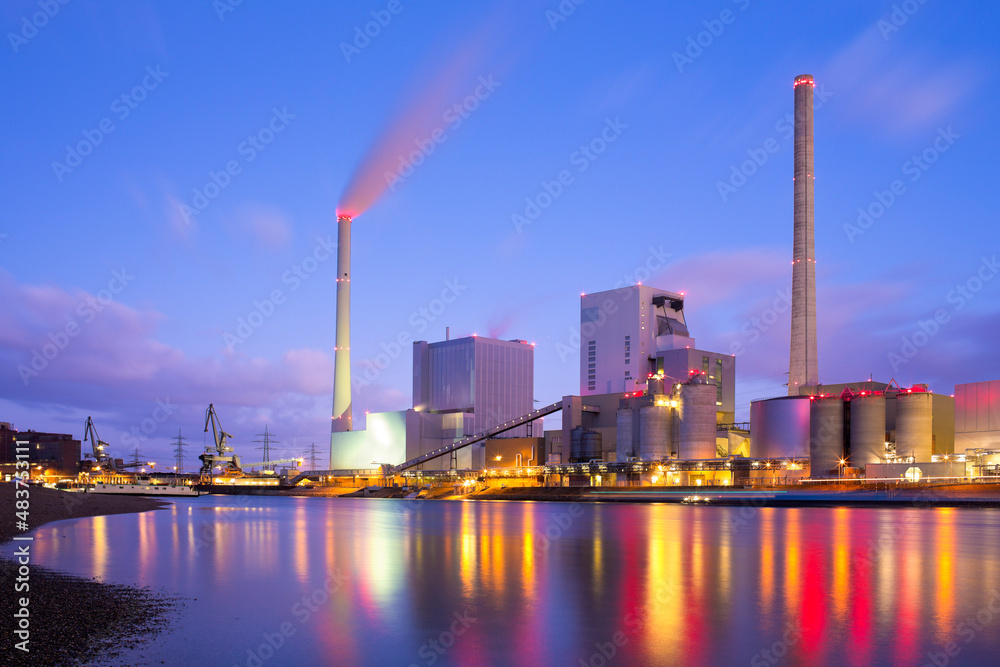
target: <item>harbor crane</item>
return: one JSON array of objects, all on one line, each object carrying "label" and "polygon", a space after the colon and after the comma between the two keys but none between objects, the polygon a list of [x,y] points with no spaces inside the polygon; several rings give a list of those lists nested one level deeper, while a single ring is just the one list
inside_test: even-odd
[{"label": "harbor crane", "polygon": [[92,455],[101,471],[112,472],[120,471],[114,459],[108,452],[109,444],[99,439],[92,417],[88,416],[85,425],[85,431],[84,442],[90,441],[92,446]]},{"label": "harbor crane", "polygon": [[204,432],[208,432],[210,424],[212,428],[214,447],[206,447],[205,452],[198,457],[202,462],[200,473],[204,475],[211,475],[213,468],[221,465],[227,473],[239,474],[243,472],[239,456],[235,454],[233,449],[228,443],[228,438],[233,437],[222,429],[220,421],[214,408],[214,404],[210,404],[206,411],[206,419]]}]

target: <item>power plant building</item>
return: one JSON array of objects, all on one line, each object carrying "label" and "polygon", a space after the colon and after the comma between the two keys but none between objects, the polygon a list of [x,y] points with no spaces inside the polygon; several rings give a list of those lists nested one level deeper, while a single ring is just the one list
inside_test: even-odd
[{"label": "power plant building", "polygon": [[809,458],[811,477],[838,476],[846,467],[864,470],[866,466],[896,462],[930,463],[934,457],[949,455],[955,452],[955,402],[953,397],[931,393],[925,384],[904,389],[889,383],[865,381],[851,383],[800,388],[801,395],[754,401],[751,405],[751,452],[753,457],[769,459]]},{"label": "power plant building", "polygon": [[643,285],[636,285],[581,296],[580,353],[580,396],[587,397],[602,394],[646,392],[649,377],[657,376],[668,385],[686,383],[694,374],[701,374],[716,388],[715,407],[719,423],[732,423],[735,413],[735,359],[732,355],[699,350],[689,331],[684,312],[684,295]]},{"label": "power plant building", "polygon": [[595,461],[611,462],[717,458],[720,450],[728,455],[728,434],[719,430],[720,424],[731,424],[735,415],[735,358],[731,355],[699,350],[689,330],[684,311],[684,295],[644,285],[636,285],[581,296],[580,395],[563,397],[562,430],[546,433],[547,463],[560,464]]},{"label": "power plant building", "polygon": [[[419,340],[413,344],[413,407],[409,410],[367,414],[366,429],[332,433],[331,470],[370,469],[373,464],[398,464],[527,413],[533,409],[533,372],[534,346],[523,340],[506,341],[476,336],[431,343]],[[453,459],[447,455],[434,459],[421,466],[428,470],[452,469],[481,469],[486,466],[484,442],[456,451]],[[509,432],[512,437],[527,436],[527,427],[520,427]]]},{"label": "power plant building", "polygon": [[[504,422],[531,412],[533,408],[533,375],[534,346],[523,340],[506,341],[476,336],[431,343],[419,341],[414,343],[413,376],[413,411],[420,417],[408,425],[406,458],[410,459],[466,436],[477,434]],[[485,442],[456,451],[458,469],[482,469],[486,466]],[[449,460],[433,460],[425,466],[434,469],[449,469]],[[524,426],[504,433],[509,437],[523,437],[528,435],[528,427]]]}]

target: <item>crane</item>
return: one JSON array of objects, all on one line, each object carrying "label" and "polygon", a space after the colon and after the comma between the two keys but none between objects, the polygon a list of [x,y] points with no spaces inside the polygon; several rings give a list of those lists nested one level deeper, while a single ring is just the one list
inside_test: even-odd
[{"label": "crane", "polygon": [[202,462],[201,475],[210,475],[214,466],[221,465],[231,472],[241,475],[242,471],[239,456],[235,454],[233,448],[228,445],[228,438],[233,437],[222,429],[221,423],[214,408],[214,404],[210,404],[206,411],[206,419],[204,432],[208,432],[210,424],[212,428],[214,447],[206,447],[205,452],[198,457]]},{"label": "crane", "polygon": [[84,442],[90,441],[92,446],[92,455],[98,465],[100,471],[115,472],[120,469],[116,464],[114,459],[108,452],[109,444],[99,439],[92,417],[88,416],[85,425],[85,431]]}]

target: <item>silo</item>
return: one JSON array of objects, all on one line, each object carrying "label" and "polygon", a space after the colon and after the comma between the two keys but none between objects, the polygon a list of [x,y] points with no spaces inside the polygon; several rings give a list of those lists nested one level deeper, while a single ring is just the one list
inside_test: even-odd
[{"label": "silo", "polygon": [[572,429],[571,434],[570,462],[578,462],[582,460],[583,456],[583,436],[585,429],[579,426]]},{"label": "silo", "polygon": [[805,458],[810,456],[809,440],[810,436],[810,406],[812,402],[808,396],[790,396],[751,402],[751,453],[753,457],[768,459]]},{"label": "silo", "polygon": [[[669,428],[670,408],[666,406],[649,405],[641,408],[639,412],[639,458],[644,461],[654,461],[668,458],[670,454],[669,439]],[[714,443],[714,427],[712,435]]]},{"label": "silo", "polygon": [[594,460],[603,460],[602,439],[600,432],[589,430],[584,430],[582,434],[582,461],[587,462]]},{"label": "silo", "polygon": [[716,385],[707,384],[701,376],[697,376],[689,383],[681,386],[678,410],[679,421],[677,450],[681,459],[705,459],[716,458]]},{"label": "silo", "polygon": [[900,392],[897,396],[895,432],[896,432],[896,454],[901,457],[914,456],[917,463],[930,462],[933,448],[932,427],[932,394],[925,392]]},{"label": "silo", "polygon": [[618,462],[625,462],[635,455],[633,443],[633,410],[630,408],[621,408],[617,411],[616,446],[616,458]]},{"label": "silo", "polygon": [[862,394],[852,398],[850,402],[850,455],[849,466],[857,468],[861,468],[870,463],[878,463],[884,459],[885,453],[886,419],[886,404],[884,394]]},{"label": "silo", "polygon": [[810,478],[837,476],[839,462],[844,456],[844,402],[840,397],[822,398],[816,397],[810,403]]}]

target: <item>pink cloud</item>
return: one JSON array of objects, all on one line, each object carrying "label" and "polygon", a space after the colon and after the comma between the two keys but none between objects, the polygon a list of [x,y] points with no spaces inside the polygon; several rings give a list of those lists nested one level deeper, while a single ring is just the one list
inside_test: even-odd
[{"label": "pink cloud", "polygon": [[101,300],[102,294],[90,294],[81,290],[70,291],[54,286],[19,285],[9,274],[0,273],[0,298],[10,315],[6,326],[0,328],[0,355],[11,370],[1,382],[11,394],[26,402],[49,400],[54,393],[62,394],[72,387],[88,388],[73,399],[79,404],[86,404],[90,390],[130,400],[149,400],[168,395],[199,405],[216,402],[253,407],[272,406],[285,395],[316,397],[330,395],[333,372],[332,358],[324,351],[304,349],[289,350],[278,361],[236,354],[195,358],[155,338],[156,330],[165,317],[156,311],[136,309],[114,300]]},{"label": "pink cloud", "polygon": [[288,244],[292,235],[291,226],[284,213],[275,207],[264,204],[254,203],[241,206],[235,210],[228,225],[232,234],[239,237],[249,237],[263,250],[271,251],[282,248]]},{"label": "pink cloud", "polygon": [[817,81],[830,89],[835,105],[844,104],[848,113],[875,126],[880,132],[901,135],[933,129],[936,124],[947,123],[950,115],[983,80],[985,69],[971,62],[954,62],[933,66],[930,59],[917,52],[909,52],[901,58],[892,50],[893,46],[884,39],[876,26],[872,26],[834,57],[828,65],[817,73]]}]

